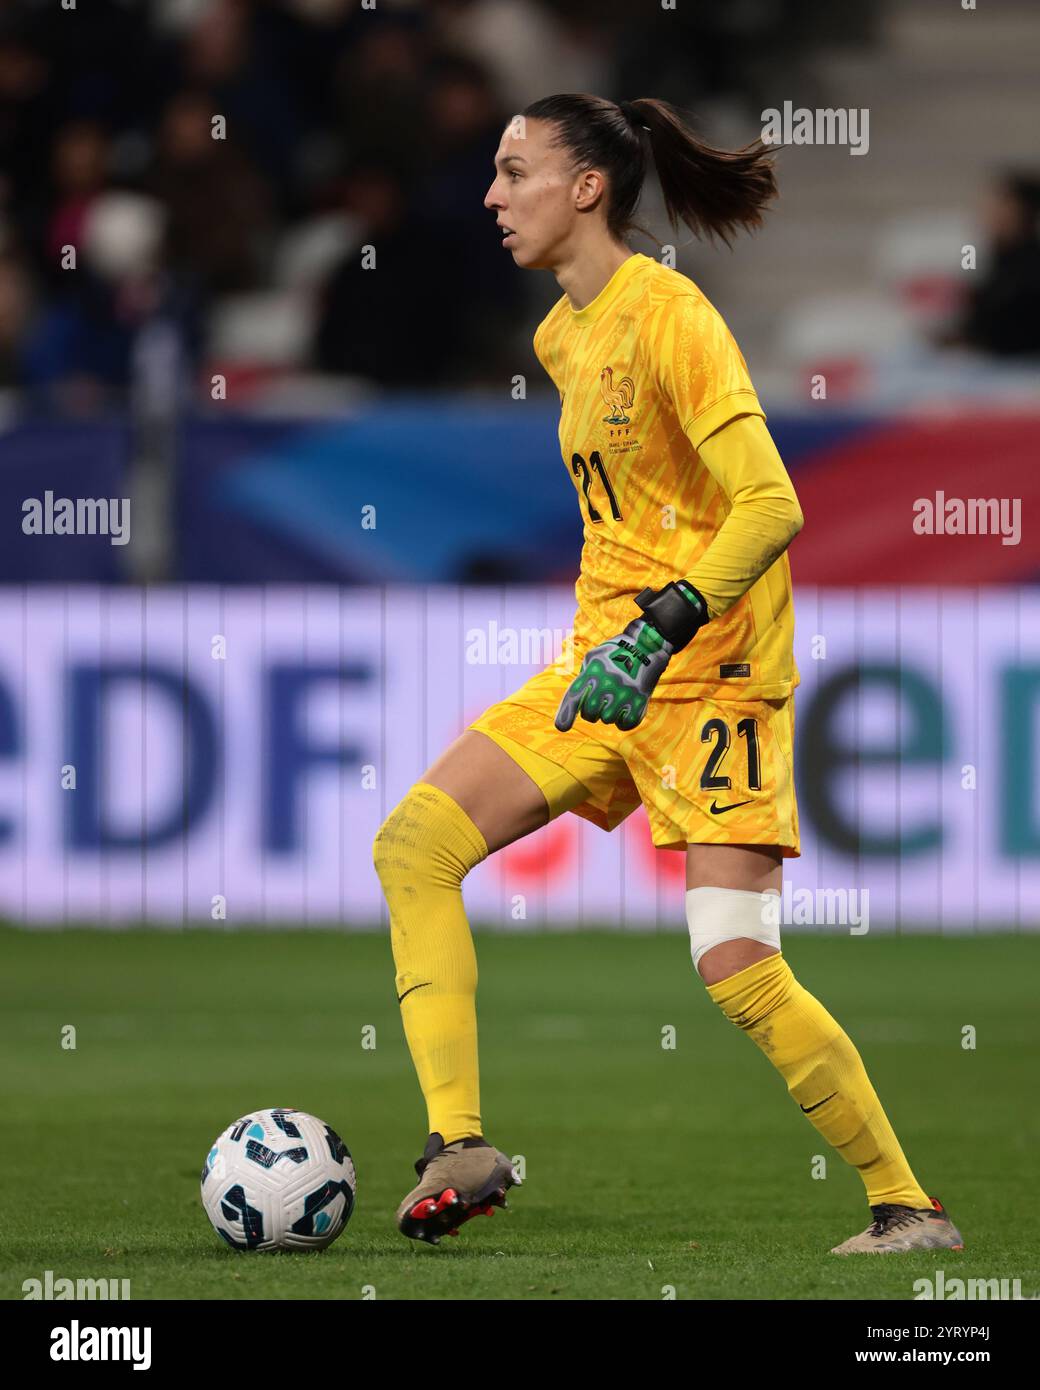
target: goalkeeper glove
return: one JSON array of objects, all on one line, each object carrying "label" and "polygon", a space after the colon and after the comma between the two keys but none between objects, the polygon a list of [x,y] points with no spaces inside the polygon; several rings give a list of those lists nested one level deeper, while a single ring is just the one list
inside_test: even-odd
[{"label": "goalkeeper glove", "polygon": [[686,646],[709,618],[707,604],[699,591],[683,579],[656,591],[646,588],[634,600],[645,616],[629,623],[622,634],[590,649],[584,656],[581,668],[565,694],[554,721],[560,731],[570,730],[578,714],[587,721],[614,724],[625,732],[635,728],[642,720],[648,701],[672,655]]}]

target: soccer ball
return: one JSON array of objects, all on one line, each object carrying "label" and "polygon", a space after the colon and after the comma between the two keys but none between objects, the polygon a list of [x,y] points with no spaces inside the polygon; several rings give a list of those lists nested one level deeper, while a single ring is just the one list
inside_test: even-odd
[{"label": "soccer ball", "polygon": [[201,1175],[201,1200],[217,1233],[233,1248],[249,1250],[297,1250],[325,1248],[341,1234],[352,1214],[356,1193],[356,1170],[345,1143],[331,1127],[310,1114],[289,1107],[258,1111],[235,1121],[218,1137],[208,1153]]}]

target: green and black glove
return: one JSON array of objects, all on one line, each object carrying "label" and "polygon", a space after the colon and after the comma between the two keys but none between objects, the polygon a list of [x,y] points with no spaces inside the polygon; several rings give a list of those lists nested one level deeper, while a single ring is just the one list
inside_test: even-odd
[{"label": "green and black glove", "polygon": [[707,605],[701,593],[685,580],[670,583],[660,590],[645,589],[634,600],[645,616],[629,623],[622,634],[594,647],[585,654],[580,671],[567,690],[554,721],[558,730],[569,731],[578,715],[590,722],[601,721],[627,731],[635,728],[642,720],[648,701],[672,655],[686,646],[709,618]]}]

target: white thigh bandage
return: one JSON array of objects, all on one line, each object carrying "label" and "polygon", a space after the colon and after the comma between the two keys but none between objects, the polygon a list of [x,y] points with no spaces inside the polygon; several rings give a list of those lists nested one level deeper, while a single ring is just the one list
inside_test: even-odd
[{"label": "white thigh bandage", "polygon": [[721,943],[739,938],[749,938],[780,950],[780,893],[774,889],[760,892],[712,887],[700,887],[686,891],[686,914],[690,932],[692,961],[696,969],[703,954]]}]

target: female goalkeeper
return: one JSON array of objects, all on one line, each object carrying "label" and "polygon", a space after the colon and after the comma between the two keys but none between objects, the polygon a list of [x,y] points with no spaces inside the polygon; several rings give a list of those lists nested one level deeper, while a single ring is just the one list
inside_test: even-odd
[{"label": "female goalkeeper", "polygon": [[786,550],[803,523],[798,501],[769,433],[743,357],[717,310],[688,278],[625,244],[652,155],[672,226],[722,238],[755,226],[776,190],[770,153],[759,144],[727,153],[703,145],[669,104],[650,98],[622,104],[574,93],[538,100],[512,121],[501,140],[486,202],[518,267],[552,270],[563,293],[535,333],[534,351],[560,393],[562,455],[585,524],[573,642],[580,669],[547,668],[473,723],[389,814],[374,843],[375,863],[388,902],[397,989],[406,1036],[428,1109],[429,1139],[396,1221],[405,1235],[434,1242],[472,1216],[502,1204],[514,1177],[509,1157],[484,1140],[479,1106],[475,953],[460,894],[464,874],[487,856],[570,810],[610,831],[642,802],[657,846],[686,852],[686,909],[693,963],[715,1004],[766,1054],[806,1119],[863,1178],[873,1222],[834,1254],[962,1246],[961,1235],[914,1176],[852,1042],[827,1010],[797,982],[780,950],[779,903],[783,857],[800,853],[792,770],[794,665],[791,579]]}]

